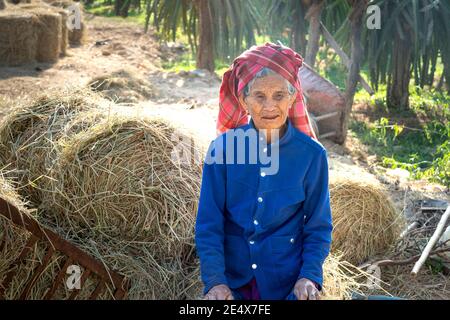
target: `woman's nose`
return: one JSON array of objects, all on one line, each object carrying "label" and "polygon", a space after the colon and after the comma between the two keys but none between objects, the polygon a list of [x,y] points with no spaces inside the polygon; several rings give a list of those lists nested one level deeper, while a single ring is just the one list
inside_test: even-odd
[{"label": "woman's nose", "polygon": [[266,110],[270,110],[269,111],[276,108],[276,101],[272,99],[266,99],[263,104],[263,108]]}]

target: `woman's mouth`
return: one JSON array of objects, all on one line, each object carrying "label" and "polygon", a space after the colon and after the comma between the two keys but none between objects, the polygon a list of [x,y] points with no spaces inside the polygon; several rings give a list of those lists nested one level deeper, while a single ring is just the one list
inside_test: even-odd
[{"label": "woman's mouth", "polygon": [[274,120],[280,116],[276,115],[265,115],[267,116],[262,116],[262,119],[267,120]]}]

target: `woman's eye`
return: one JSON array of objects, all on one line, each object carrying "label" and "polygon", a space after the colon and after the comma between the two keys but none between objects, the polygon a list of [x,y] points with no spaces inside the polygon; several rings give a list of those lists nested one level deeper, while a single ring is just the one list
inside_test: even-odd
[{"label": "woman's eye", "polygon": [[277,100],[281,100],[285,97],[284,96],[283,94],[279,94],[275,95],[274,99]]}]

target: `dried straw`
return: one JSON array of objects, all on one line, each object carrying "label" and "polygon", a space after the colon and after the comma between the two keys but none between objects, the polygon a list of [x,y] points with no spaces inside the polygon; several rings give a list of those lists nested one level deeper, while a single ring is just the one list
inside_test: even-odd
[{"label": "dried straw", "polygon": [[[32,278],[36,269],[43,261],[46,251],[49,247],[40,241],[34,245],[27,256],[20,264],[15,266],[14,263],[25,246],[31,235],[28,231],[17,226],[4,216],[0,214],[0,282],[2,284],[9,271],[15,270],[16,272],[8,288],[5,292],[5,300],[20,299],[27,285]],[[49,263],[29,293],[26,299],[43,299],[53,283],[67,257],[56,251],[52,257]],[[0,197],[4,199],[19,209],[21,213],[39,221],[39,216],[38,211],[29,209],[30,204],[24,202],[17,192],[17,184],[5,177],[11,176],[11,172],[7,172],[1,168],[0,173]],[[96,278],[91,276],[82,286],[81,290],[78,294],[77,299],[87,299],[95,288],[96,283]],[[64,278],[64,283],[60,283],[53,297],[55,299],[67,299],[72,292],[66,287]],[[111,286],[107,283],[107,290],[98,298],[103,299],[112,299]],[[81,267],[82,272],[85,270]]]},{"label": "dried straw", "polygon": [[55,161],[56,153],[53,142],[63,135],[72,134],[85,127],[82,119],[78,120],[72,124],[69,124],[70,120],[74,119],[81,110],[89,110],[95,108],[107,107],[104,101],[92,93],[80,91],[74,92],[64,92],[42,96],[28,106],[19,106],[10,114],[6,116],[0,124],[0,165],[17,169],[18,180],[22,187],[20,191],[23,196],[37,206],[40,204],[42,198],[41,189],[45,189],[47,181],[46,177],[49,169]]},{"label": "dried straw", "polygon": [[14,66],[36,62],[35,61],[38,43],[38,33],[35,26],[37,20],[34,14],[7,9],[0,12],[0,66]]},{"label": "dried straw", "polygon": [[[375,283],[375,277],[367,273],[343,259],[342,253],[338,253],[334,254],[330,254],[325,261],[323,268],[323,287],[321,299],[326,300],[350,300],[354,294],[363,294],[363,291],[367,283]],[[375,285],[379,290],[380,292],[387,293],[380,287]]]},{"label": "dried straw", "polygon": [[[20,251],[25,245],[30,234],[24,230],[20,229],[2,215],[0,215],[0,283],[2,283],[8,272],[11,264],[16,260],[20,253]],[[20,198],[16,191],[16,187],[12,182],[6,179],[5,175],[10,175],[10,173],[0,169],[0,197],[7,201],[21,210],[23,213],[32,215],[32,211],[26,208],[26,204]],[[6,298],[10,297],[10,292],[6,292]],[[13,289],[12,291],[18,291]]]},{"label": "dried straw", "polygon": [[343,254],[343,258],[348,261],[355,264],[360,264],[370,257],[380,253],[387,249],[395,242],[399,235],[403,223],[403,218],[396,212],[395,208],[386,193],[380,185],[344,178],[339,178],[330,179],[330,198],[332,210],[334,227],[333,234],[332,250],[340,250]]},{"label": "dried straw", "polygon": [[38,62],[55,62],[58,60],[61,47],[62,31],[62,19],[61,15],[55,12],[43,8],[33,10],[33,12],[37,17],[38,19],[37,27],[38,31],[38,41],[39,45],[37,50],[37,54],[36,58]]},{"label": "dried straw", "polygon": [[20,4],[16,6],[17,9],[22,10],[26,10],[31,13],[44,10],[44,11],[58,13],[61,17],[61,29],[60,48],[59,52],[61,56],[66,54],[69,39],[68,41],[68,30],[67,26],[68,12],[62,8],[54,7],[42,2],[35,2],[37,3],[24,4]]},{"label": "dried straw", "polygon": [[[398,266],[389,266],[381,267],[381,278],[383,281],[383,289],[387,290],[393,295],[401,298],[419,300],[434,300],[439,299],[446,300],[450,300],[450,277],[428,265],[422,269],[419,275],[415,276],[411,275],[412,265],[400,265]],[[379,294],[379,290],[372,290],[369,294]]]},{"label": "dried straw", "polygon": [[117,102],[134,103],[138,102],[140,100],[147,100],[155,97],[155,90],[149,82],[139,77],[133,72],[129,70],[118,70],[118,71],[105,75],[96,77],[91,80],[88,85],[93,91],[100,92],[105,96],[112,100]]},{"label": "dried straw", "polygon": [[44,200],[42,205],[50,214],[43,214],[46,224],[65,234],[83,249],[128,277],[131,281],[130,298],[173,299],[186,297],[197,267],[194,262],[193,231],[200,184],[200,166],[183,167],[170,157],[175,144],[171,139],[175,129],[160,119],[140,120],[117,117],[99,123],[76,135],[59,140],[56,149],[60,151],[56,164],[50,172],[51,184],[49,191],[43,193]]}]

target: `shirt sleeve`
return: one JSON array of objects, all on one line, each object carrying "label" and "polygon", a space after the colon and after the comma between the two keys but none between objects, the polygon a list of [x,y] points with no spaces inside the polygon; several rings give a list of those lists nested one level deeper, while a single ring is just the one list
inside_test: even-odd
[{"label": "shirt sleeve", "polygon": [[305,182],[305,191],[306,195],[303,207],[305,218],[305,222],[303,232],[303,249],[302,258],[303,262],[301,268],[300,273],[298,278],[306,278],[314,282],[319,286],[320,291],[323,283],[323,273],[322,266],[330,251],[332,228],[332,222],[329,191],[329,184],[328,163],[326,150],[324,148],[315,162],[313,162],[306,175]]},{"label": "shirt sleeve", "polygon": [[213,287],[220,284],[228,285],[225,275],[224,244],[224,219],[226,192],[226,164],[214,163],[214,158],[216,150],[214,147],[217,142],[213,141],[210,146],[203,167],[203,174],[195,230],[195,236],[196,248],[200,261],[201,278],[204,284],[204,295]]}]

